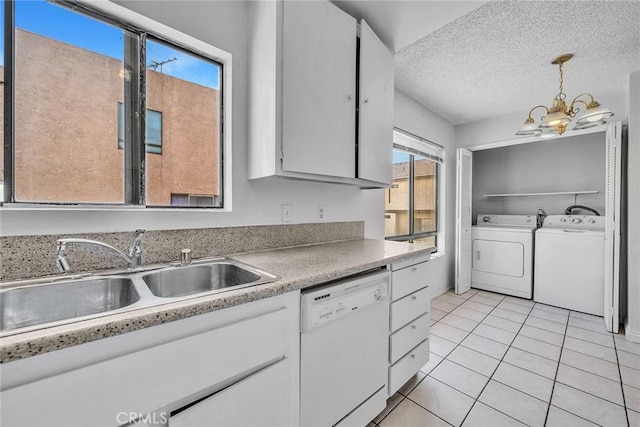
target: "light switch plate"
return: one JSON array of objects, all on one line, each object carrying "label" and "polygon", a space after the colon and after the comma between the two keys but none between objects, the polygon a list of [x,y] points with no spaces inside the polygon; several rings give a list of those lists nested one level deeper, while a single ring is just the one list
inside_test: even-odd
[{"label": "light switch plate", "polygon": [[325,221],[325,213],[326,213],[324,205],[318,205],[318,222],[321,222]]}]

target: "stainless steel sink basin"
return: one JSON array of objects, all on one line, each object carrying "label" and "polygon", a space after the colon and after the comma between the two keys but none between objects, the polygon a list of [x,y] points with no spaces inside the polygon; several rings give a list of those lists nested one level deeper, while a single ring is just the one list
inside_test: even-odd
[{"label": "stainless steel sink basin", "polygon": [[0,284],[0,337],[73,322],[165,304],[209,294],[263,284],[277,279],[277,277],[241,263],[221,258],[195,260],[191,265],[159,264],[145,266],[138,270],[114,270],[101,275],[60,276],[5,283]]},{"label": "stainless steel sink basin", "polygon": [[207,264],[193,265],[160,270],[143,275],[142,278],[155,296],[165,298],[174,298],[227,289],[232,287],[237,288],[248,284],[253,285],[265,282],[266,275],[273,281],[275,277],[259,271],[225,261]]},{"label": "stainless steel sink basin", "polygon": [[4,331],[49,323],[113,311],[129,306],[137,302],[140,297],[131,279],[120,277],[99,277],[95,278],[66,281],[12,288],[0,290],[0,331]]}]

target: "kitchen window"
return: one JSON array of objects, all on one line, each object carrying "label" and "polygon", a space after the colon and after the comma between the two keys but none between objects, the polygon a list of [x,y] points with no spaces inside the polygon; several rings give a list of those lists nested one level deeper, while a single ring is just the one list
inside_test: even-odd
[{"label": "kitchen window", "polygon": [[223,117],[223,106],[228,90],[231,55],[114,4],[79,1],[39,1],[5,2],[4,14],[11,25],[4,25],[3,57],[5,121],[13,124],[4,135],[4,202],[36,205],[129,205],[147,207],[173,207],[172,194],[209,194],[211,203],[188,203],[179,207],[224,208],[227,171],[225,151],[230,151],[230,141]]},{"label": "kitchen window", "polygon": [[393,174],[391,187],[385,190],[385,236],[387,240],[405,241],[437,247],[441,221],[439,212],[440,204],[439,200],[443,165],[444,151],[443,147],[418,137],[396,129],[394,133],[393,164]]}]

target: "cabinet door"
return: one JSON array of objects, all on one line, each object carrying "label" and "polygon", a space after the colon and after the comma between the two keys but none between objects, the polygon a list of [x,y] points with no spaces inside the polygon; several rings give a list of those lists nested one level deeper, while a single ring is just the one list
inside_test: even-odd
[{"label": "cabinet door", "polygon": [[392,176],[393,115],[394,95],[394,62],[393,55],[376,35],[366,22],[362,19],[360,27],[359,74],[359,126],[358,149],[358,177],[387,185],[391,184]]},{"label": "cabinet door", "polygon": [[[114,426],[129,421],[128,414],[147,414],[159,408],[172,407],[185,398],[223,383],[230,378],[287,355],[296,344],[290,342],[291,326],[299,310],[279,308],[266,313],[252,313],[251,317],[204,332],[67,372],[17,387],[2,391],[2,408],[0,422],[1,426]],[[146,333],[158,333],[149,328]],[[265,305],[257,304],[256,311]],[[164,415],[160,414],[154,419],[159,419]]]},{"label": "cabinet door", "polygon": [[236,426],[240,427],[251,426],[271,426],[278,427],[291,425],[289,418],[292,391],[289,364],[295,362],[290,359],[284,359],[264,369],[180,412],[170,418],[169,427],[221,426],[228,427]]},{"label": "cabinet door", "polygon": [[355,178],[356,35],[357,31],[357,21],[327,1],[286,1],[283,8],[283,116],[282,120],[283,170],[288,171],[340,177]]}]

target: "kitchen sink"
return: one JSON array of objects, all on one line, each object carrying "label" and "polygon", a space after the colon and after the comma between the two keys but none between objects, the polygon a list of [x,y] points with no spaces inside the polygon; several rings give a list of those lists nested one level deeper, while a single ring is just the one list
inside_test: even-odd
[{"label": "kitchen sink", "polygon": [[9,330],[48,323],[118,310],[136,303],[140,298],[131,279],[120,277],[101,277],[13,288],[0,290],[0,331]]},{"label": "kitchen sink", "polygon": [[148,265],[136,270],[113,270],[100,275],[60,276],[5,283],[0,284],[0,336],[4,336],[143,308],[160,305],[205,295],[262,284],[274,281],[277,277],[241,263],[221,258],[195,260],[190,265],[166,264]]},{"label": "kitchen sink", "polygon": [[239,287],[248,284],[254,285],[259,281],[263,283],[266,273],[253,271],[248,268],[225,261],[209,264],[193,265],[155,271],[141,276],[144,281],[155,296],[165,298],[173,298]]}]

